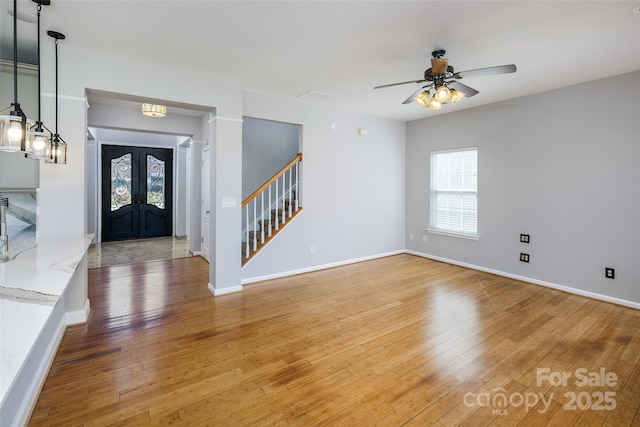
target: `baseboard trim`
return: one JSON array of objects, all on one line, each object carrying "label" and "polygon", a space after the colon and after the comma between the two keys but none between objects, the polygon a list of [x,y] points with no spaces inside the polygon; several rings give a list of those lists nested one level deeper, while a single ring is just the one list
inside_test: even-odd
[{"label": "baseboard trim", "polygon": [[65,318],[66,326],[68,326],[86,323],[89,315],[90,309],[90,301],[88,298],[85,302],[84,308],[80,310],[72,311],[66,313]]},{"label": "baseboard trim", "polygon": [[395,255],[405,253],[405,250],[398,250],[369,256],[331,263],[305,268],[267,275],[244,279],[241,282],[241,284],[249,284],[274,279],[307,273],[327,269],[371,260]]},{"label": "baseboard trim", "polygon": [[462,262],[428,254],[426,254],[410,250],[404,251],[409,254],[450,264],[485,272],[525,282],[550,288],[573,294],[590,298],[623,306],[635,309],[640,310],[640,303],[617,298],[605,295],[570,287],[514,274]]},{"label": "baseboard trim", "polygon": [[238,286],[221,288],[222,289],[217,289],[210,283],[208,283],[208,288],[211,294],[215,297],[240,292],[244,289],[242,285]]}]

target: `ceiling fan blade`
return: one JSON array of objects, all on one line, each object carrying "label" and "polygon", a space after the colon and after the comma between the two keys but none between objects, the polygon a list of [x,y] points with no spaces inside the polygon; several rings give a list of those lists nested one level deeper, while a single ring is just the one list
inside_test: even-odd
[{"label": "ceiling fan blade", "polygon": [[458,79],[490,75],[501,74],[513,73],[517,70],[516,65],[512,64],[496,66],[463,71],[455,73],[454,78]]},{"label": "ceiling fan blade", "polygon": [[434,85],[428,85],[421,88],[416,91],[405,100],[401,103],[404,104],[410,104],[417,95],[428,89]]},{"label": "ceiling fan blade", "polygon": [[474,96],[480,92],[468,86],[456,81],[452,81],[448,83],[448,85],[451,89],[455,89],[465,94],[466,97],[470,97]]},{"label": "ceiling fan blade", "polygon": [[431,59],[432,69],[432,74],[437,75],[441,75],[446,73],[448,64],[448,59],[444,58],[433,58]]},{"label": "ceiling fan blade", "polygon": [[416,80],[401,82],[383,85],[377,86],[373,88],[376,89],[377,89],[389,87],[401,85],[412,83],[422,83],[426,81],[427,80],[422,79],[420,80]]}]

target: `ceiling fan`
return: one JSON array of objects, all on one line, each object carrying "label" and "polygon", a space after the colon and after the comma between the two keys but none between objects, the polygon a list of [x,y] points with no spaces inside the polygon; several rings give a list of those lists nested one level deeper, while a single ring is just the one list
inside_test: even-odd
[{"label": "ceiling fan", "polygon": [[[472,97],[480,92],[458,81],[464,78],[474,77],[498,74],[504,74],[516,72],[516,65],[512,64],[482,68],[458,72],[455,72],[454,67],[448,64],[448,59],[444,58],[445,50],[436,50],[432,52],[431,67],[424,72],[424,79],[387,84],[373,87],[377,89],[412,83],[428,83],[413,93],[402,103],[407,104],[414,102],[423,107],[427,107],[434,110],[439,110],[446,102],[450,101],[455,104],[464,97]],[[432,94],[431,89],[434,90]]]}]

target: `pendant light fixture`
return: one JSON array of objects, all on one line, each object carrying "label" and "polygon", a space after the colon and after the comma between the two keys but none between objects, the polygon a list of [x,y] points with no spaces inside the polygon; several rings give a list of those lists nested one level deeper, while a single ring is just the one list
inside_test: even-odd
[{"label": "pendant light fixture", "polygon": [[55,132],[48,146],[47,155],[45,159],[45,163],[63,164],[67,164],[67,145],[58,133],[58,41],[65,39],[64,34],[51,30],[46,33],[55,40]]},{"label": "pendant light fixture", "polygon": [[30,149],[27,156],[32,159],[43,160],[47,158],[47,148],[51,143],[51,133],[43,131],[43,124],[41,120],[41,82],[40,59],[40,16],[42,5],[50,5],[50,0],[31,0],[37,4],[37,47],[38,69],[38,118],[34,125],[31,129],[28,136],[29,140],[28,145]]},{"label": "pendant light fixture", "polygon": [[33,125],[33,121],[28,120],[21,108],[18,99],[18,60],[17,56],[18,50],[17,45],[17,0],[13,1],[13,37],[14,47],[13,51],[14,75],[14,101],[11,106],[4,109],[0,113],[5,111],[13,107],[13,110],[8,115],[0,116],[0,151],[21,152],[27,152],[28,148],[27,143],[27,128]]}]

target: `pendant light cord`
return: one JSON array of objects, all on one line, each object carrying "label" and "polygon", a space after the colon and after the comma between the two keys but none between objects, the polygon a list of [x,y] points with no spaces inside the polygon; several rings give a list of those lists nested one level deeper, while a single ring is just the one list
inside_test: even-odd
[{"label": "pendant light cord", "polygon": [[42,5],[38,3],[37,12],[37,40],[38,74],[38,120],[36,126],[36,131],[42,131],[41,110],[41,82],[40,59],[40,20]]},{"label": "pendant light cord", "polygon": [[18,71],[17,58],[17,54],[18,50],[17,45],[17,0],[14,0],[13,20],[14,20],[13,30],[14,46],[14,102],[14,106],[18,105],[16,109],[19,107],[18,100],[18,80],[17,75]]},{"label": "pendant light cord", "polygon": [[55,122],[55,132],[56,140],[58,137],[58,40],[56,37],[55,42],[55,93],[56,91],[55,102],[56,115]]}]

